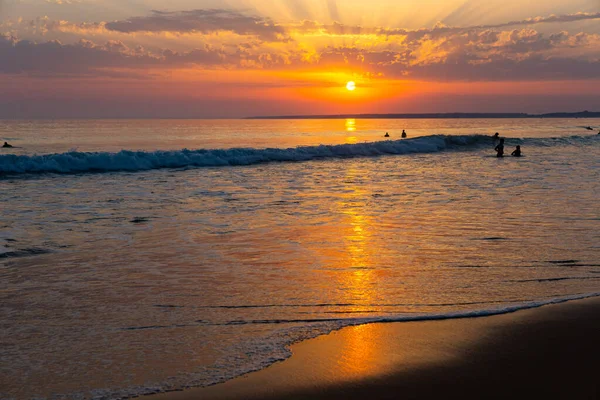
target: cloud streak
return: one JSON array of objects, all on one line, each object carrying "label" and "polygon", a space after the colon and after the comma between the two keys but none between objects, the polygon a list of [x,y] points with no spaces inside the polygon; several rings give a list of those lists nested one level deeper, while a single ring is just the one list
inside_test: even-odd
[{"label": "cloud streak", "polygon": [[489,30],[517,26],[527,26],[539,24],[554,23],[570,23],[579,21],[600,19],[600,13],[574,13],[576,14],[557,15],[553,15],[546,17],[537,17],[497,24],[489,25],[483,25],[464,27],[457,27],[447,26],[439,23],[432,28],[426,28],[415,30],[411,30],[399,28],[369,27],[364,27],[356,25],[347,25],[336,22],[329,24],[321,24],[315,21],[306,21],[294,28],[300,32],[309,33],[322,33],[332,35],[370,35],[393,36],[406,36],[407,40],[418,40],[427,36],[432,37],[438,37],[451,34],[465,33],[473,31]]},{"label": "cloud streak", "polygon": [[265,40],[275,41],[284,39],[285,31],[283,27],[277,25],[266,19],[245,15],[233,10],[215,9],[208,10],[197,10],[174,12],[152,11],[152,15],[144,17],[134,17],[121,21],[109,22],[105,24],[106,29],[125,33],[148,32],[199,33],[204,34],[223,31],[227,31],[242,35],[253,35]]},{"label": "cloud streak", "polygon": [[560,15],[551,15],[547,17],[538,17],[515,21],[512,21],[505,23],[493,25],[485,25],[480,28],[486,29],[499,28],[523,25],[531,25],[549,23],[568,23],[589,20],[600,19],[600,12],[596,13],[585,13],[581,12],[579,13]]}]

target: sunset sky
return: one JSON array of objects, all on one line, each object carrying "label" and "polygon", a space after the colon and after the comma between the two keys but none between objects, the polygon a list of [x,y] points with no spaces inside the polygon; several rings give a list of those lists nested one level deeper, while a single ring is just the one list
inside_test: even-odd
[{"label": "sunset sky", "polygon": [[[242,117],[254,115],[360,113],[481,112],[509,112],[600,111],[600,0],[168,0],[0,0],[0,118],[86,117]],[[356,81],[356,91],[346,90],[347,81]]]}]

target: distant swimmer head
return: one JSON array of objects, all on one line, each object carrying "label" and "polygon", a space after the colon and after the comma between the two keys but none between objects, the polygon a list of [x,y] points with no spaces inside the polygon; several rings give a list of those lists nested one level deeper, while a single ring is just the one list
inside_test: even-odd
[{"label": "distant swimmer head", "polygon": [[385,132],[387,133],[383,136],[385,137],[389,137],[390,136],[389,133]]},{"label": "distant swimmer head", "polygon": [[12,148],[13,146],[9,144],[5,141],[2,147],[5,148]]}]

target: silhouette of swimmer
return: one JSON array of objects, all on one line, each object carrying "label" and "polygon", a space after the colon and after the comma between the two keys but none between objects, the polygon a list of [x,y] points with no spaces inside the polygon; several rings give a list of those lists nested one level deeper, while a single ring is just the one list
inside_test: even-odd
[{"label": "silhouette of swimmer", "polygon": [[594,129],[590,126],[588,126],[584,129],[591,130],[592,130]]},{"label": "silhouette of swimmer", "polygon": [[491,137],[494,139],[499,139],[499,133],[497,132]]},{"label": "silhouette of swimmer", "polygon": [[5,141],[2,147],[5,148],[13,148],[13,146],[9,144]]},{"label": "silhouette of swimmer", "polygon": [[505,139],[501,138],[499,143],[495,148],[494,150],[497,151],[497,157],[503,157],[504,151],[504,140]]},{"label": "silhouette of swimmer", "polygon": [[406,131],[405,133],[405,129],[404,131],[403,129],[401,137],[404,138],[408,137],[407,136]]},{"label": "silhouette of swimmer", "polygon": [[387,133],[383,136],[385,137],[389,137],[390,136],[389,133],[385,132]]},{"label": "silhouette of swimmer", "polygon": [[511,153],[512,156],[517,157],[521,157],[521,150],[519,145],[517,145],[515,150]]}]

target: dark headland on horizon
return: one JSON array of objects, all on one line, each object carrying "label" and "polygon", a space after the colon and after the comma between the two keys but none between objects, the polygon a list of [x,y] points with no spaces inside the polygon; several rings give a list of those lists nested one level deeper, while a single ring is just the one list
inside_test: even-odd
[{"label": "dark headland on horizon", "polygon": [[350,118],[361,119],[446,119],[456,118],[454,119],[467,118],[485,119],[494,118],[600,118],[600,112],[581,111],[572,113],[566,112],[547,113],[543,114],[513,113],[421,113],[363,114],[346,114],[324,115],[293,115],[271,116],[254,116],[248,117],[245,119],[346,119]]}]

